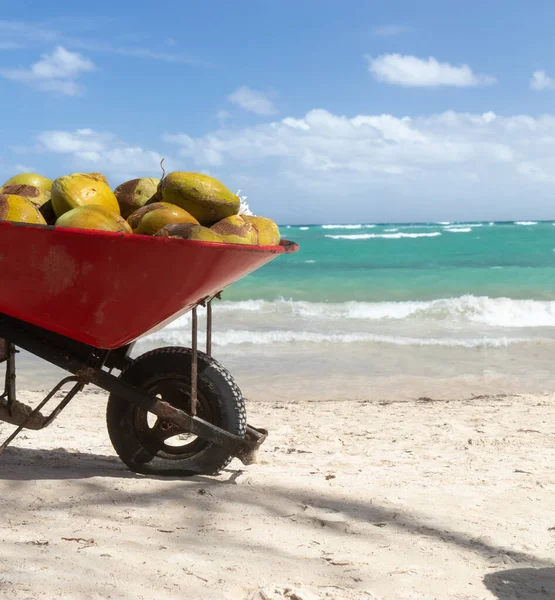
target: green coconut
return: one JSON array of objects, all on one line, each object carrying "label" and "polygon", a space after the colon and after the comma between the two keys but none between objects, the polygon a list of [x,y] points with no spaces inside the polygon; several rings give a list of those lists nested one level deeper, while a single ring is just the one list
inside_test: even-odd
[{"label": "green coconut", "polygon": [[258,236],[256,228],[242,216],[238,215],[234,215],[221,220],[210,228],[214,232],[221,236],[225,242],[239,244],[258,244]]},{"label": "green coconut", "polygon": [[77,207],[66,212],[56,220],[55,227],[67,227],[71,228],[95,230],[125,233],[133,233],[126,220],[118,214],[100,205],[89,204]]},{"label": "green coconut", "polygon": [[12,194],[27,198],[29,200],[39,207],[41,206],[51,198],[51,193],[35,186],[23,184],[19,184],[15,185],[6,185],[0,188],[0,193],[5,194]]},{"label": "green coconut", "polygon": [[37,174],[33,173],[21,173],[7,180],[2,186],[15,185],[28,185],[32,186],[37,187],[46,191],[50,191],[53,183],[53,181],[47,178]]},{"label": "green coconut", "polygon": [[189,223],[172,223],[161,228],[155,235],[160,237],[177,238],[189,240],[216,242],[223,242],[222,237],[208,228],[204,227],[199,224]]},{"label": "green coconut", "polygon": [[36,205],[26,198],[12,194],[0,194],[0,220],[46,225],[46,222]]},{"label": "green coconut", "polygon": [[134,233],[145,235],[153,235],[160,229],[166,225],[172,223],[187,223],[198,224],[198,221],[186,211],[177,206],[168,203],[160,202],[141,207],[129,216],[128,221]]},{"label": "green coconut", "polygon": [[55,213],[58,218],[68,211],[80,206],[91,205],[98,205],[102,206],[110,211],[119,215],[120,213],[119,205],[115,196],[109,186],[100,179],[96,179],[87,174],[77,173],[57,178],[52,185],[52,204]]},{"label": "green coconut", "polygon": [[158,192],[160,200],[179,206],[194,216],[203,226],[211,226],[224,218],[238,213],[240,206],[240,199],[220,182],[211,176],[197,173],[185,172],[172,172],[161,180]]},{"label": "green coconut", "polygon": [[244,220],[252,224],[257,232],[257,243],[260,245],[270,245],[272,246],[279,245],[281,237],[279,229],[276,223],[269,218],[258,216],[242,215]]},{"label": "green coconut", "polygon": [[121,184],[115,188],[114,192],[120,207],[121,215],[125,218],[129,217],[134,211],[140,208],[156,196],[158,186],[161,180],[153,178],[137,178]]}]

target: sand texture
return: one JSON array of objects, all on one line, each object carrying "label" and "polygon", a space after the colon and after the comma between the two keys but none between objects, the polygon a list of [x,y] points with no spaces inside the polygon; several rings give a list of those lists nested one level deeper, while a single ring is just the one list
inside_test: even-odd
[{"label": "sand texture", "polygon": [[[248,401],[249,423],[271,430],[256,465],[245,467],[236,459],[219,477],[197,476],[184,481],[132,475],[116,457],[109,442],[104,421],[105,394],[92,391],[83,394],[44,432],[25,432],[0,459],[0,597],[22,599],[165,598],[218,599],[445,599],[462,600],[555,598],[555,395],[458,396],[451,388],[443,397],[397,400],[377,397],[305,400],[253,393]],[[19,399],[35,404],[40,395],[27,391]],[[4,437],[12,426],[0,425]]]}]

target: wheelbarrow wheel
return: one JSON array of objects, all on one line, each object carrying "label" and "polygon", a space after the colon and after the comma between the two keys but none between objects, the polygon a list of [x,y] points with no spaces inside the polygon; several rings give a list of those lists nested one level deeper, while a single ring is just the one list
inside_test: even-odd
[{"label": "wheelbarrow wheel", "polygon": [[[111,393],[107,406],[107,426],[112,445],[123,462],[135,473],[175,476],[186,476],[196,474],[216,474],[228,464],[233,457],[224,449],[182,430],[146,411]],[[170,347],[157,349],[140,356],[123,371],[119,378],[129,383],[163,399],[175,407],[190,413],[191,371],[192,352],[189,348]],[[198,352],[197,415],[209,422],[236,435],[244,437],[246,429],[246,414],[244,402],[241,392],[228,371],[216,361],[202,352]]]}]

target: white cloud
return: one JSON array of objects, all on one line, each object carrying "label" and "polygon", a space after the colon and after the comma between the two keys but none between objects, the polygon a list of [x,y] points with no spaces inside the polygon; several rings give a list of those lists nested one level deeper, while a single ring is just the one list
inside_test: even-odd
[{"label": "white cloud", "polygon": [[523,139],[511,131],[532,131],[526,121],[503,119],[490,112],[479,115],[470,115],[451,112],[416,119],[396,117],[392,115],[360,115],[350,118],[335,115],[325,110],[312,110],[301,119],[288,117],[283,120],[243,129],[222,129],[198,138],[183,134],[165,136],[164,141],[179,146],[181,154],[199,165],[232,165],[266,161],[273,161],[312,176],[318,172],[334,170],[337,177],[350,173],[359,173],[371,182],[375,173],[401,173],[441,169],[448,165],[499,163],[513,162],[517,153],[515,145]]},{"label": "white cloud", "polygon": [[241,86],[227,97],[233,103],[247,111],[260,115],[272,115],[278,112],[273,102],[266,94],[252,89],[246,86]]},{"label": "white cloud", "polygon": [[[226,181],[237,182],[236,173],[254,174],[262,183],[253,182],[245,192],[251,198],[274,204],[275,215],[290,218],[295,211],[314,221],[340,217],[344,210],[350,215],[343,220],[364,219],[396,220],[482,217],[487,219],[539,215],[534,209],[543,199],[546,218],[554,216],[551,199],[555,178],[555,116],[532,117],[524,115],[505,117],[491,112],[473,114],[450,112],[412,118],[387,114],[342,116],[323,110],[312,110],[302,118],[290,117],[243,129],[226,128],[198,137],[181,134],[165,137],[165,141],[176,146],[183,161],[199,170],[208,166]],[[253,202],[255,209],[265,211],[264,206]]]},{"label": "white cloud", "polygon": [[82,89],[75,81],[81,74],[95,70],[95,66],[93,62],[79,54],[68,51],[63,46],[59,46],[50,54],[43,54],[40,60],[29,68],[5,69],[0,71],[0,75],[8,79],[35,85],[44,91],[61,93],[67,95],[78,95]]},{"label": "white cloud", "polygon": [[37,151],[46,152],[68,156],[68,161],[66,170],[78,172],[90,170],[99,171],[112,176],[117,183],[136,177],[147,176],[161,176],[160,163],[163,157],[166,170],[173,170],[176,166],[172,158],[151,150],[144,149],[140,146],[130,146],[118,139],[113,134],[106,132],[100,132],[90,129],[80,129],[75,131],[66,131],[60,130],[43,132],[37,137],[38,142]]},{"label": "white cloud", "polygon": [[77,153],[87,151],[99,152],[107,148],[112,138],[110,134],[101,134],[89,129],[80,129],[74,132],[64,131],[48,131],[41,133],[38,137],[38,141],[45,150],[56,153]]},{"label": "white cloud", "polygon": [[37,151],[51,154],[59,172],[99,171],[108,175],[115,185],[137,176],[160,177],[160,160],[164,155],[166,172],[174,170],[208,171],[232,189],[242,189],[252,209],[276,219],[324,222],[343,217],[343,221],[368,220],[448,220],[473,218],[518,220],[554,218],[552,196],[555,183],[555,116],[532,117],[527,115],[500,116],[490,111],[478,114],[448,112],[413,117],[385,114],[338,115],[317,108],[301,116],[291,116],[250,127],[220,127],[199,137],[181,133],[163,136],[161,151],[126,143],[112,134],[85,128],[74,131],[47,131],[39,135]]},{"label": "white cloud", "polygon": [[532,78],[530,84],[531,89],[538,91],[546,89],[551,89],[555,88],[555,80],[550,77],[542,70],[538,70],[533,73]]},{"label": "white cloud", "polygon": [[366,56],[369,70],[377,80],[396,85],[411,87],[427,87],[444,86],[467,87],[495,83],[495,78],[485,75],[476,75],[468,65],[455,66],[448,63],[440,63],[435,58],[421,59],[415,56],[395,54],[388,54],[374,58]]},{"label": "white cloud", "polygon": [[372,32],[374,36],[379,37],[395,37],[411,30],[406,26],[397,24],[398,25],[383,25],[375,27]]},{"label": "white cloud", "polygon": [[30,166],[22,164],[16,164],[14,168],[14,170],[21,173],[26,173],[33,172],[36,170],[31,166]]}]

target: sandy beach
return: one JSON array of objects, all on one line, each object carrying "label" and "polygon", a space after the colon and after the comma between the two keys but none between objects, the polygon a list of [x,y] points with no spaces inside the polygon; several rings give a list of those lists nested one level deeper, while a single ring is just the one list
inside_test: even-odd
[{"label": "sandy beach", "polygon": [[[245,467],[235,459],[220,476],[177,480],[138,476],[130,473],[113,453],[104,424],[105,394],[92,390],[82,394],[51,427],[42,432],[26,432],[0,459],[1,532],[0,559],[0,597],[21,599],[90,598],[301,599],[508,599],[555,598],[553,491],[555,487],[555,394],[473,394],[461,386],[435,383],[436,396],[418,397],[407,388],[400,394],[371,391],[361,383],[349,389],[338,384],[311,396],[306,388],[263,384],[260,380],[243,378],[240,383],[248,400],[249,422],[271,430],[254,466]],[[36,403],[39,392],[21,392],[21,400]],[[5,436],[10,427],[1,424],[0,433]]]}]

